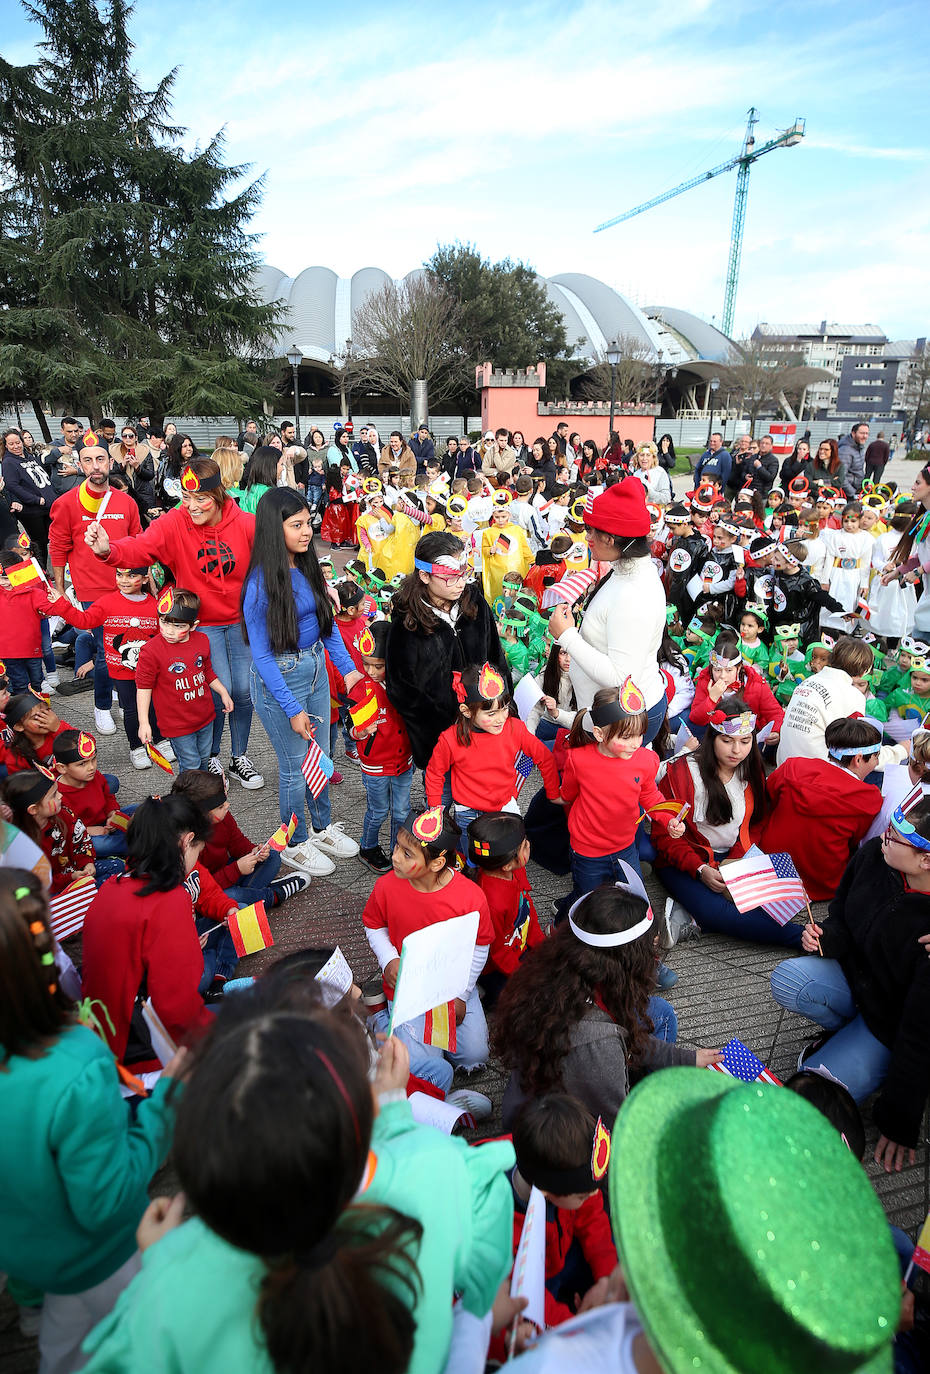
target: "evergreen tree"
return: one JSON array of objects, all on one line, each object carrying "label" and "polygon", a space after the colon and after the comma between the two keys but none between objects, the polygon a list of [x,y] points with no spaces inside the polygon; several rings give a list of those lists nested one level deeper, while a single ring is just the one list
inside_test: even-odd
[{"label": "evergreen tree", "polygon": [[279,318],[279,304],[265,305],[254,289],[252,275],[259,262],[247,224],[261,199],[261,178],[233,192],[248,168],[223,165],[223,135],[189,154],[180,143],[184,131],[169,123],[175,69],[150,90],[142,88],[131,66],[133,46],[127,31],[132,5],[113,0],[103,9],[93,0],[23,0],[26,11],[44,32],[39,61],[22,67],[0,60],[0,396],[29,396],[40,415],[40,401],[98,419],[105,412],[148,413],[156,423],[165,413],[242,416],[259,410],[266,389],[261,359]]}]

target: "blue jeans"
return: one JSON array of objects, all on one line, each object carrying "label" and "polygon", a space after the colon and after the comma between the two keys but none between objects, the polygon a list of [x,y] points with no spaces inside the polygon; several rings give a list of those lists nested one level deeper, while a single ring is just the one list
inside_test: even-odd
[{"label": "blue jeans", "polygon": [[808,1018],[829,1031],[835,1032],[823,1047],[809,1056],[804,1066],[808,1070],[824,1069],[843,1084],[858,1103],[879,1089],[886,1077],[891,1059],[891,1051],[870,1032],[857,1008],[851,991],[837,960],[807,955],[782,961],[773,970],[770,979],[772,994],[777,1003],[788,1010]]},{"label": "blue jeans", "polygon": [[573,900],[603,884],[626,881],[623,871],[620,867],[621,860],[627,863],[641,877],[638,851],[635,842],[631,846],[603,856],[585,856],[571,850],[572,875],[574,882]]},{"label": "blue jeans", "polygon": [[[456,1032],[457,1047],[454,1054],[423,1043],[424,1017],[394,1028],[394,1034],[406,1044],[410,1053],[410,1072],[446,1092],[451,1088],[455,1066],[472,1068],[486,1062],[489,1056],[488,1031],[482,1004],[476,987],[466,1000],[466,1013]],[[370,1019],[375,1030],[386,1032],[390,1021],[390,1009],[377,1012]]]},{"label": "blue jeans", "polygon": [[741,914],[732,901],[720,894],[711,891],[701,880],[673,867],[655,868],[655,875],[671,895],[691,914],[702,930],[760,943],[796,948],[800,947],[803,928],[793,922],[781,926],[760,907]]},{"label": "blue jeans", "polygon": [[179,771],[207,769],[211,753],[214,725],[210,722],[193,733],[178,737],[170,737],[170,742],[176,755]]},{"label": "blue jeans", "polygon": [[208,991],[215,977],[231,978],[235,971],[239,960],[230,932],[225,925],[217,926],[215,921],[208,917],[195,917],[195,925],[199,935],[207,930],[211,932],[203,950],[204,970],[197,990],[201,995]]},{"label": "blue jeans", "polygon": [[278,874],[282,859],[281,854],[272,850],[266,858],[249,875],[240,875],[239,881],[225,889],[226,894],[240,907],[247,906],[259,901],[264,901],[269,908],[273,900],[273,891],[268,885]]},{"label": "blue jeans", "polygon": [[677,1016],[671,1004],[663,998],[653,994],[648,1000],[648,1013],[653,1023],[653,1034],[657,1039],[670,1043],[676,1042],[678,1026]]},{"label": "blue jeans", "polygon": [[6,668],[9,680],[11,694],[19,694],[27,691],[30,686],[34,687],[38,692],[44,675],[43,663],[40,657],[33,659],[6,659]]},{"label": "blue jeans", "polygon": [[[317,798],[312,797],[301,772],[301,764],[308,750],[308,742],[291,728],[290,720],[253,666],[249,675],[252,700],[277,755],[279,778],[279,807],[282,820],[287,823],[293,813],[297,815],[297,826],[292,843],[298,844],[307,840],[306,810],[316,831],[325,829],[331,821],[331,805],[328,783]],[[330,733],[330,688],[322,644],[318,641],[308,649],[278,656],[275,661],[291,692],[309,716],[321,748],[325,749]]]},{"label": "blue jeans", "polygon": [[[241,627],[238,622],[232,625],[200,626],[210,642],[211,660],[215,674],[226,687],[235,703],[229,718],[232,756],[239,756],[247,752],[252,717],[253,702],[250,693],[250,676],[251,652],[243,639]],[[214,694],[216,716],[213,728],[211,754],[219,754],[225,717],[219,698]]]},{"label": "blue jeans", "polygon": [[[43,616],[40,622],[42,659],[45,667],[48,671],[54,671],[58,666],[51,646],[51,633],[47,617]],[[71,627],[63,626],[62,629],[66,630]]]},{"label": "blue jeans", "polygon": [[393,776],[362,774],[366,795],[366,809],[363,822],[361,846],[364,850],[379,845],[381,827],[389,812],[391,817],[390,834],[391,851],[395,845],[398,831],[410,809],[410,797],[414,769],[410,767],[404,774]]},{"label": "blue jeans", "polygon": [[657,703],[647,711],[647,726],[643,742],[647,746],[656,736],[666,716],[668,702],[664,694]]},{"label": "blue jeans", "polygon": [[[75,647],[75,669],[94,657],[94,703],[96,709],[109,710],[111,706],[112,689],[111,682],[106,665],[104,649],[103,626],[96,626],[93,630],[80,632]],[[85,644],[83,657],[81,653],[82,643],[87,636],[91,636],[95,646],[94,654],[87,653]],[[81,606],[85,611],[92,605],[93,601],[81,601]]]},{"label": "blue jeans", "polygon": [[[124,730],[131,750],[142,747],[138,732],[138,717],[135,679],[122,679],[110,678],[112,689],[116,692],[122,713]],[[162,738],[154,708],[150,705],[149,720],[152,730],[152,742],[156,746],[161,742]]]},{"label": "blue jeans", "polygon": [[95,881],[98,888],[110,877],[123,873],[125,866],[123,860],[117,857],[98,857],[95,862]]}]

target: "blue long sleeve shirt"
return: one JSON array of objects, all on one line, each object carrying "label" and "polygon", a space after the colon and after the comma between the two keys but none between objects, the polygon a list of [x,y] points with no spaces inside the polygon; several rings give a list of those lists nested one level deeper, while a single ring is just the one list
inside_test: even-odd
[{"label": "blue long sleeve shirt", "polygon": [[[261,572],[252,573],[247,584],[243,604],[243,612],[255,668],[285,714],[290,718],[306,709],[306,704],[299,702],[288,687],[269,641],[267,626],[268,598]],[[335,623],[326,639],[321,637],[314,594],[309,582],[297,569],[291,569],[291,576],[298,621],[298,649],[306,650],[318,642],[322,643],[337,670],[344,675],[356,670]]]},{"label": "blue long sleeve shirt", "polygon": [[701,480],[716,480],[722,493],[731,477],[732,459],[730,452],[723,447],[714,454],[708,447],[702,455],[694,470],[695,487]]}]

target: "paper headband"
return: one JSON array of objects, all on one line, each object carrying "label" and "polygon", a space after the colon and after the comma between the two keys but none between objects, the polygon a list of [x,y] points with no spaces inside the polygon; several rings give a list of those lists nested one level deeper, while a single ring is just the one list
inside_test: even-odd
[{"label": "paper headband", "polygon": [[716,732],[732,738],[744,738],[750,736],[754,732],[756,724],[756,717],[754,713],[746,711],[735,716],[727,717],[722,710],[717,709],[709,717],[709,724]]},{"label": "paper headband", "polygon": [[478,839],[472,835],[469,827],[468,838],[470,851],[477,858],[496,858],[513,853],[515,848],[514,844],[515,834],[513,828],[508,827],[494,839]]},{"label": "paper headband", "polygon": [[830,757],[837,759],[845,757],[853,757],[857,755],[870,755],[874,753],[878,753],[882,747],[880,739],[879,741],[871,745],[838,749],[832,748],[828,750]]},{"label": "paper headband", "polygon": [[468,506],[468,501],[462,496],[457,494],[449,498],[447,505],[447,514],[455,518],[460,518],[466,513]]},{"label": "paper headband", "polygon": [[503,487],[496,490],[492,499],[493,505],[497,507],[508,507],[512,500],[511,493]]},{"label": "paper headband", "polygon": [[34,770],[35,776],[30,785],[20,796],[20,803],[27,807],[36,803],[46,796],[51,789],[56,783],[56,777],[50,770],[41,765],[35,765]]},{"label": "paper headband", "polygon": [[610,1133],[599,1116],[594,1134],[590,1161],[575,1168],[540,1167],[524,1173],[527,1182],[541,1190],[563,1197],[578,1193],[590,1193],[605,1177],[609,1166],[611,1143]]},{"label": "paper headband", "polygon": [[383,492],[383,485],[379,478],[373,477],[369,477],[362,483],[363,491],[368,495],[376,495]]},{"label": "paper headband", "polygon": [[437,806],[418,813],[411,810],[401,827],[412,835],[422,845],[439,845],[443,850],[457,847],[458,835],[448,824],[448,819],[442,806]]},{"label": "paper headband", "polygon": [[442,555],[433,562],[429,562],[419,558],[414,557],[414,567],[431,575],[449,578],[450,576],[464,573],[466,569],[466,558],[464,554],[457,558],[451,555]]},{"label": "paper headband", "polygon": [[923,851],[930,851],[930,841],[917,833],[915,827],[906,819],[906,812],[922,799],[922,789],[919,785],[908,794],[894,811],[891,818],[891,825],[909,845]]},{"label": "paper headband", "polygon": [[465,684],[460,672],[454,671],[452,675],[453,690],[460,704],[490,702],[509,696],[507,685],[501,673],[491,664],[487,662],[480,667],[476,684]]},{"label": "paper headband", "polygon": [[751,602],[744,605],[743,614],[751,614],[759,619],[766,626],[768,622],[768,615],[763,605],[755,602]]},{"label": "paper headband", "polygon": [[742,655],[738,650],[734,657],[730,658],[725,655],[719,653],[713,649],[710,654],[710,663],[712,667],[723,668],[729,668],[737,666],[742,662]]},{"label": "paper headband", "polygon": [[178,604],[172,589],[167,587],[157,601],[157,613],[162,618],[177,622],[194,625],[198,617],[198,611],[194,608],[182,606]]},{"label": "paper headband", "polygon": [[218,471],[213,474],[200,478],[189,464],[182,471],[180,478],[180,485],[183,491],[190,494],[200,491],[208,491],[218,488],[222,482],[222,474]]},{"label": "paper headband", "polygon": [[575,914],[591,894],[586,894],[572,904],[568,912],[568,924],[576,938],[587,945],[597,948],[612,948],[631,943],[647,932],[654,922],[654,915],[642,880],[632,867],[623,860],[618,860],[626,881],[614,883],[614,887],[642,899],[646,905],[646,913],[642,920],[626,930],[605,934],[596,934],[585,930],[574,921]]},{"label": "paper headband", "polygon": [[97,749],[97,742],[93,735],[80,730],[76,739],[69,745],[62,745],[58,739],[53,746],[53,752],[57,762],[68,763],[86,761],[91,759],[95,756]]}]

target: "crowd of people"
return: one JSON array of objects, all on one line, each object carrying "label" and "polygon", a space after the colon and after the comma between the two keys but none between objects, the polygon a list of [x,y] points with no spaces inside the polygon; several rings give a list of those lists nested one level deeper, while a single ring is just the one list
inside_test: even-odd
[{"label": "crowd of people", "polygon": [[[873,1158],[890,1173],[915,1163],[930,1079],[930,464],[900,493],[860,427],[777,461],[769,436],[727,449],[720,434],[683,474],[670,435],[638,446],[612,432],[603,448],[561,423],[549,437],[499,430],[437,446],[427,427],[381,440],[376,428],[263,432],[252,422],[202,455],[189,436],[143,422],[85,430],[67,416],[53,458],[18,430],[4,434],[0,502],[0,792],[5,840],[0,868],[0,1265],[25,1326],[37,1328],[42,1374],[158,1369],[477,1371],[506,1358],[525,1370],[680,1369],[925,1368],[928,1314],[900,1280],[914,1240],[889,1228],[863,1168],[866,1109],[878,1130]],[[672,1002],[674,944],[705,933],[772,946],[771,998],[816,1027],[788,1084],[737,1070],[731,1046],[683,1046]],[[467,972],[450,1000],[397,1026],[391,1016],[409,936],[463,916],[477,919]],[[314,939],[311,885],[352,861],[376,875],[361,925],[381,975],[360,988],[342,953]],[[305,949],[240,978],[242,931],[308,890]],[[275,755],[278,799],[268,787],[268,839],[242,833],[229,790],[266,788],[247,751],[256,713]],[[543,1230],[541,1309],[511,1276],[524,1231]],[[157,780],[141,804],[122,804],[110,737],[122,729],[131,767]],[[339,768],[360,770],[366,806],[351,824],[332,819]],[[529,859],[566,879],[553,911],[536,911]],[[507,1078],[501,1117],[469,1079],[493,1057]],[[95,732],[70,725],[56,697],[93,691]],[[149,1182],[169,1154],[180,1192],[148,1201]],[[435,1124],[459,1117],[487,1138],[475,1145]],[[742,875],[760,861],[771,875],[746,898]],[[64,929],[59,913],[85,892],[83,920]],[[654,913],[643,872],[665,893]]]}]

